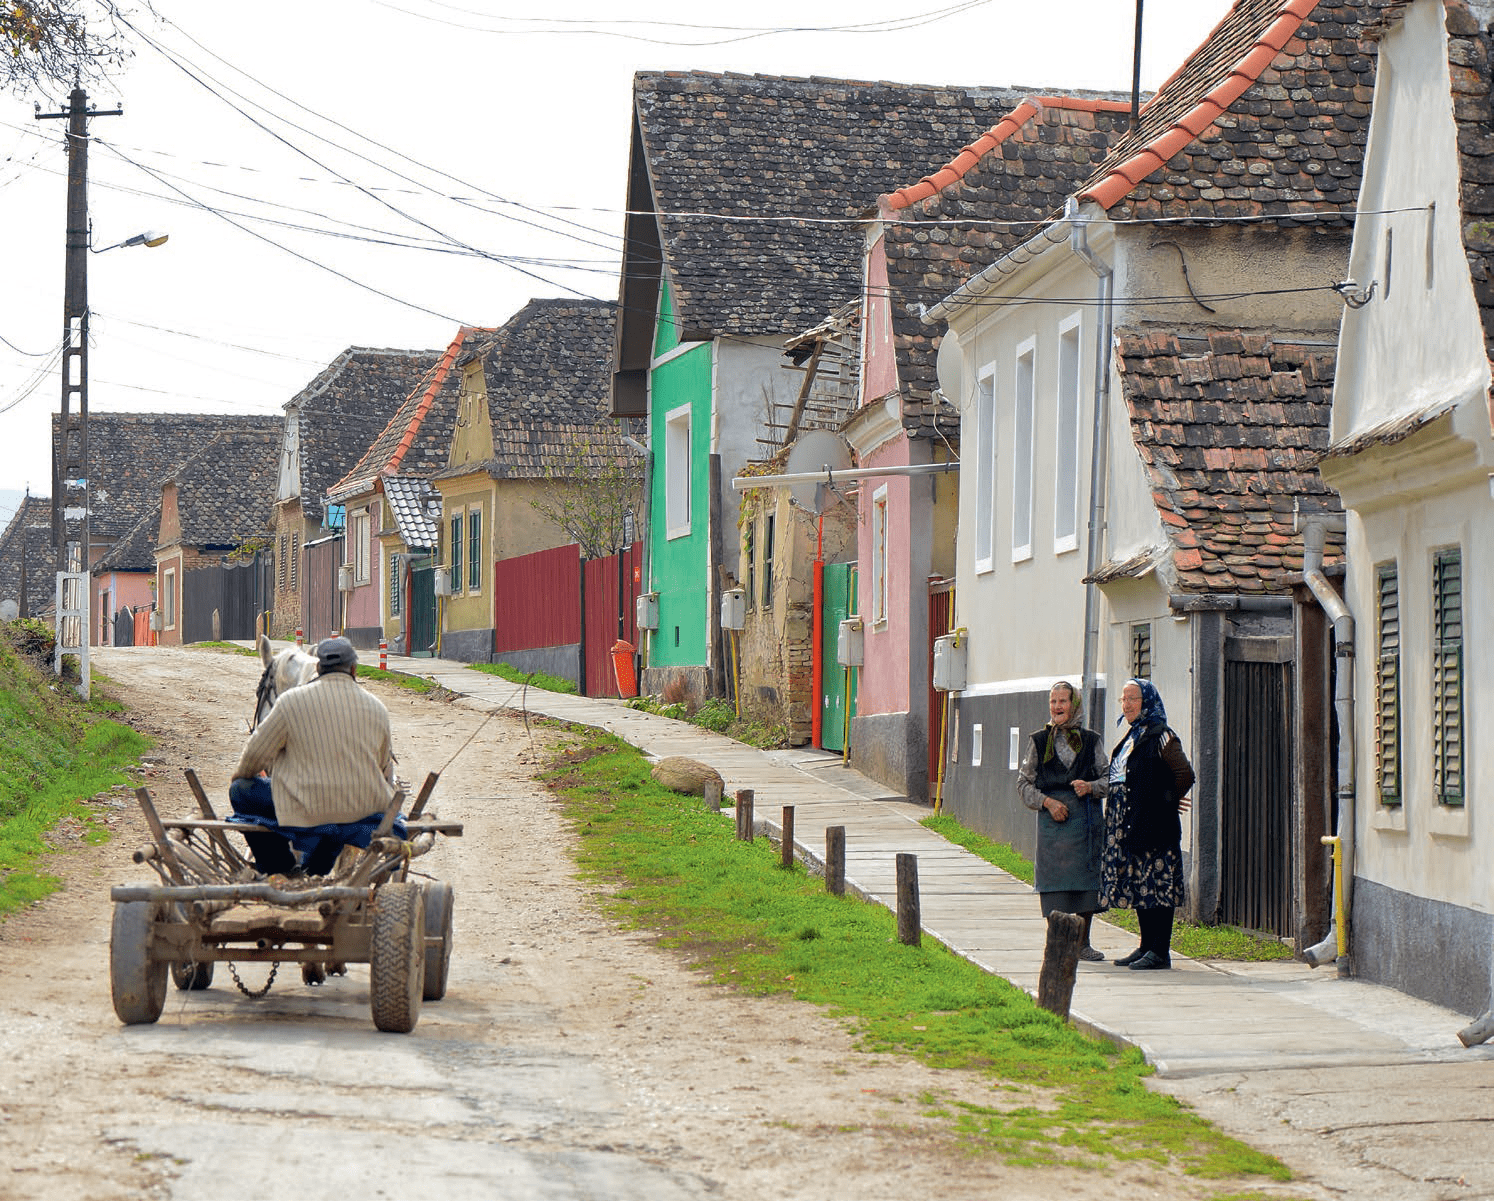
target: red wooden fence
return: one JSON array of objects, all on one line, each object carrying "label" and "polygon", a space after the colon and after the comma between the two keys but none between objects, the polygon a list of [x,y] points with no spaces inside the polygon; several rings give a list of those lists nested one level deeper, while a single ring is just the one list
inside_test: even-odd
[{"label": "red wooden fence", "polygon": [[579,546],[569,545],[495,562],[494,572],[494,652],[506,652],[578,644],[581,639],[580,587],[581,583],[581,563]]},{"label": "red wooden fence", "polygon": [[607,697],[618,697],[611,647],[620,640],[637,646],[635,599],[640,590],[642,543],[637,543],[629,550],[603,558],[587,560],[584,565],[585,678],[584,695]]}]

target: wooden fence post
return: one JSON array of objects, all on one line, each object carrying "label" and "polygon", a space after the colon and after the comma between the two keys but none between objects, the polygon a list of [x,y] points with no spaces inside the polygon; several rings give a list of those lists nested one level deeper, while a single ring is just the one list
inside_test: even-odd
[{"label": "wooden fence post", "polygon": [[833,826],[826,828],[825,878],[827,891],[834,895],[843,895],[845,890],[845,826]]},{"label": "wooden fence post", "polygon": [[910,853],[897,853],[896,859],[897,925],[899,943],[911,946],[919,946],[921,942],[921,917],[918,882],[917,855]]},{"label": "wooden fence post", "polygon": [[794,862],[794,843],[795,807],[791,805],[782,806],[782,821],[781,866],[787,869],[792,869]]},{"label": "wooden fence post", "polygon": [[717,780],[706,780],[703,787],[703,798],[705,806],[709,812],[720,813],[722,806],[723,785]]},{"label": "wooden fence post", "polygon": [[1038,1005],[1063,1018],[1068,1017],[1076,975],[1079,951],[1084,922],[1080,916],[1055,911],[1049,914],[1044,957],[1039,979],[1037,998]]},{"label": "wooden fence post", "polygon": [[738,840],[750,842],[754,840],[754,789],[739,789],[736,794],[736,836]]}]

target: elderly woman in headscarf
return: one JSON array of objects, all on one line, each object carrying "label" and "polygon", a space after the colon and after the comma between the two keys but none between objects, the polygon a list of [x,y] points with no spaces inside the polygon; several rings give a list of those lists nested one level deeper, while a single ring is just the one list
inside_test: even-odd
[{"label": "elderly woman in headscarf", "polygon": [[1134,970],[1170,969],[1170,946],[1175,908],[1184,902],[1180,813],[1196,777],[1176,735],[1168,726],[1162,698],[1150,680],[1132,679],[1123,686],[1120,701],[1127,732],[1110,754],[1105,844],[1101,864],[1101,900],[1104,905],[1136,909],[1142,941],[1134,952],[1115,961]]},{"label": "elderly woman in headscarf", "polygon": [[1103,907],[1099,899],[1100,859],[1104,835],[1102,800],[1108,763],[1099,735],[1080,726],[1082,702],[1075,686],[1062,680],[1049,691],[1049,723],[1031,735],[1018,772],[1018,793],[1025,806],[1037,812],[1036,884],[1044,917],[1053,912],[1075,913],[1084,918],[1080,959],[1101,962],[1105,955],[1090,944],[1092,916]]}]

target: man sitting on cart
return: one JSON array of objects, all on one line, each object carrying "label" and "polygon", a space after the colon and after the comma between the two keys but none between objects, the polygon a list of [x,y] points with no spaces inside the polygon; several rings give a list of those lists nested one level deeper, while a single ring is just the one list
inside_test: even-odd
[{"label": "man sitting on cart", "polygon": [[299,868],[295,852],[301,852],[299,870],[306,875],[327,875],[344,845],[367,846],[393,797],[395,788],[389,714],[383,703],[356,682],[357,652],[345,637],[323,639],[317,646],[318,678],[283,693],[251,735],[234,772],[228,795],[234,819],[260,824],[279,833],[245,833],[256,868],[261,874],[290,874]]}]

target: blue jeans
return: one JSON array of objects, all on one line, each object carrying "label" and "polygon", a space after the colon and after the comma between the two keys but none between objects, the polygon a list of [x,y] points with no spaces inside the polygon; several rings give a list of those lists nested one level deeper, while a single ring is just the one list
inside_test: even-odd
[{"label": "blue jeans", "polygon": [[[256,870],[263,874],[287,874],[298,866],[289,841],[283,834],[245,832],[244,836],[250,848]],[[251,819],[268,818],[273,822],[275,818],[270,778],[259,776],[251,779],[238,778],[232,781],[229,790],[230,807],[234,813]]]}]

